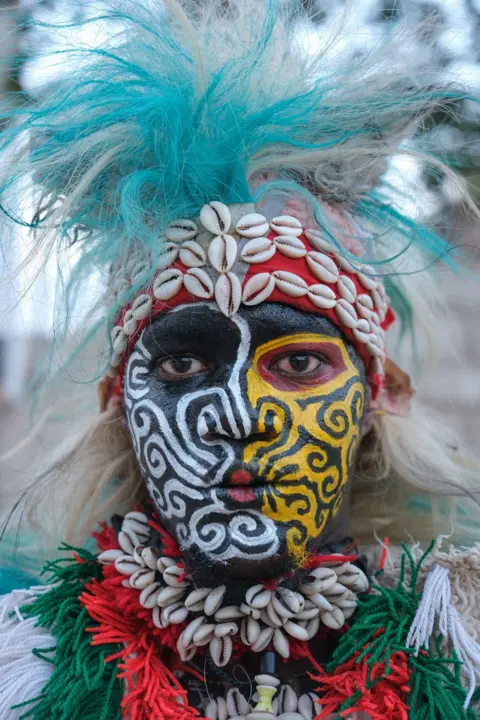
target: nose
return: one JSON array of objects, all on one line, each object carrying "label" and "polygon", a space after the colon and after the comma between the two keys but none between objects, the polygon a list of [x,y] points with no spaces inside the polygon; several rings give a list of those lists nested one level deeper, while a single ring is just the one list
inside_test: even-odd
[{"label": "nose", "polygon": [[243,413],[233,412],[233,408],[222,404],[221,408],[216,408],[214,412],[204,412],[199,420],[198,427],[198,433],[201,439],[210,442],[219,438],[246,443],[260,441],[274,440],[281,435],[282,427],[282,420],[278,413],[272,408],[256,409],[249,406]]}]

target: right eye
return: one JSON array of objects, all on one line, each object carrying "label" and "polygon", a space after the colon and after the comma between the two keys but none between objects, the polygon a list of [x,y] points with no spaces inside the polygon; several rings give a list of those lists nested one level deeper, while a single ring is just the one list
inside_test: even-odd
[{"label": "right eye", "polygon": [[199,359],[188,356],[180,356],[176,357],[171,357],[162,361],[158,365],[158,370],[160,377],[163,381],[175,381],[189,378],[207,371],[208,367],[207,363]]}]

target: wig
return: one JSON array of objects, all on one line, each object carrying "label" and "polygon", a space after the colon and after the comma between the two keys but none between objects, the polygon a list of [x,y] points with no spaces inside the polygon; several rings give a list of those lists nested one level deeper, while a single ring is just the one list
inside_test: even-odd
[{"label": "wig", "polygon": [[[67,247],[74,245],[76,261],[67,276],[62,272],[57,301],[57,339],[67,332],[83,287],[94,277],[100,276],[105,293],[73,354],[85,350],[95,337],[104,345],[103,365],[91,379],[96,380],[106,368],[111,328],[120,306],[108,291],[113,269],[126,264],[133,250],[155,264],[165,227],[173,218],[197,216],[202,205],[213,199],[229,204],[261,201],[267,195],[298,196],[310,206],[317,223],[347,258],[359,242],[366,260],[383,278],[401,326],[400,346],[429,333],[436,321],[435,288],[428,269],[440,260],[455,265],[451,247],[435,233],[395,209],[391,189],[381,177],[390,156],[398,151],[423,158],[456,182],[454,174],[436,158],[426,156],[418,149],[423,120],[431,113],[465,96],[460,88],[438,85],[434,56],[420,57],[411,28],[392,29],[386,41],[353,64],[335,52],[336,36],[314,57],[306,51],[297,21],[280,2],[248,0],[237,3],[166,0],[156,5],[125,2],[101,18],[111,27],[110,38],[100,48],[82,47],[61,51],[58,62],[70,61],[73,70],[43,94],[44,99],[9,111],[9,124],[0,136],[0,153],[9,159],[0,165],[0,194],[4,221],[33,228],[32,256],[46,262],[54,254],[62,271]],[[418,540],[457,525],[460,538],[468,537],[467,507],[476,473],[466,467],[451,432],[415,403],[406,414],[372,413],[373,428],[364,439],[353,484],[352,532],[362,540],[371,540],[376,532],[398,539],[414,535]],[[87,535],[97,520],[141,498],[142,483],[119,408],[103,412],[58,460],[30,486],[24,498],[38,516],[47,515],[43,498],[53,512],[52,525],[60,534],[66,524],[75,542]],[[322,209],[326,203],[344,209],[356,220],[354,236],[328,218]],[[20,210],[27,184],[37,199],[34,217],[24,217]],[[148,275],[127,288],[131,298],[149,280]],[[417,134],[417,145],[408,146],[408,135]],[[474,205],[464,192],[465,204]]]}]

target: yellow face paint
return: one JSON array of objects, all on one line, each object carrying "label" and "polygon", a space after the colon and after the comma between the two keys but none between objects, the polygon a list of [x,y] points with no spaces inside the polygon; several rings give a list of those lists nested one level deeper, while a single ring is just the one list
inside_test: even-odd
[{"label": "yellow face paint", "polygon": [[[245,447],[243,459],[246,465],[255,467],[257,476],[266,481],[262,512],[275,521],[285,525],[287,547],[290,555],[301,565],[310,545],[324,530],[328,520],[336,515],[341,505],[360,441],[365,391],[359,371],[349,357],[345,343],[338,338],[308,333],[278,338],[259,347],[247,374],[247,391],[249,400],[259,417],[258,432],[269,438],[252,442]],[[311,385],[276,382],[274,373],[268,370],[269,360],[286,354],[305,354],[313,352],[316,347],[328,357],[329,353],[336,358],[336,372],[328,374],[316,384]]]}]

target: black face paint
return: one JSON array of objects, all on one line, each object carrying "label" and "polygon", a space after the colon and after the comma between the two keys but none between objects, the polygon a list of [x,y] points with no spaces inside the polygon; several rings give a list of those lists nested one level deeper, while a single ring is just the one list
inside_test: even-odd
[{"label": "black face paint", "polygon": [[[204,559],[211,565],[228,566],[249,575],[270,575],[278,564],[300,560],[300,552],[309,551],[322,540],[321,534],[331,533],[332,518],[339,514],[355,459],[363,413],[364,373],[362,364],[353,348],[347,348],[339,330],[324,318],[302,312],[288,306],[267,303],[254,308],[245,308],[229,320],[213,306],[195,304],[161,316],[145,329],[128,360],[125,377],[125,408],[133,444],[148,490],[167,529],[175,536],[188,558]],[[318,468],[323,463],[325,470],[323,482],[317,482]]]}]

